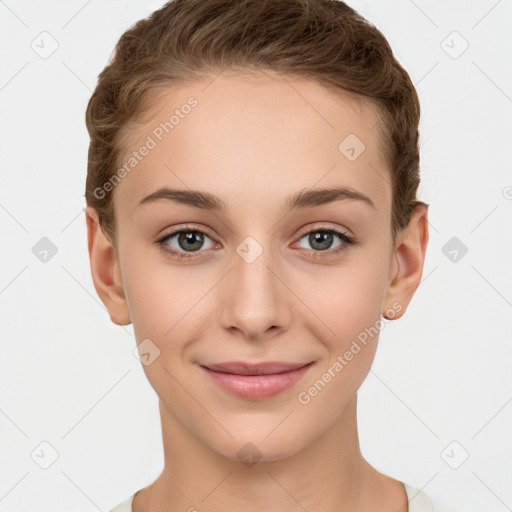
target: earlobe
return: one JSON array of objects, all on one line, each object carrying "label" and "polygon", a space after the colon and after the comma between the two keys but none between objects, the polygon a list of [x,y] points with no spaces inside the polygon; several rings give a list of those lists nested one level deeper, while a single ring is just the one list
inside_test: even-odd
[{"label": "earlobe", "polygon": [[393,319],[400,318],[405,312],[421,280],[429,236],[428,227],[428,206],[422,203],[414,209],[408,225],[398,234],[393,255],[394,262],[393,277],[389,284],[385,302],[385,306],[389,309],[394,304],[400,304],[399,312],[395,312]]},{"label": "earlobe", "polygon": [[129,325],[131,321],[116,254],[112,245],[103,232],[99,223],[99,219],[96,210],[90,206],[85,209],[86,216],[88,239],[88,248],[90,263],[91,273],[96,292],[106,307],[109,313],[111,321],[117,325]]}]

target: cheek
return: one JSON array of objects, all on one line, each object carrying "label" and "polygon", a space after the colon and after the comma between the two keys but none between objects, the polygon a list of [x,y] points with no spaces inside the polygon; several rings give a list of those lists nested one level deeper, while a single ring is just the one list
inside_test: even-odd
[{"label": "cheek", "polygon": [[149,338],[159,345],[158,339],[164,339],[166,333],[171,329],[175,322],[174,317],[175,308],[172,303],[169,303],[169,295],[174,292],[164,286],[162,282],[158,283],[154,283],[149,275],[140,272],[132,277],[127,295],[130,312],[136,338],[138,342],[145,338]]},{"label": "cheek", "polygon": [[333,275],[334,283],[334,293],[322,294],[318,293],[313,299],[317,308],[315,312],[330,329],[322,328],[321,332],[314,333],[326,348],[326,356],[321,362],[315,374],[301,386],[297,400],[300,410],[310,417],[322,417],[322,424],[325,428],[334,422],[347,403],[357,392],[367,375],[374,360],[382,322],[380,314],[382,291],[382,281],[381,270],[375,263],[373,268],[367,267],[365,272],[344,269]]},{"label": "cheek", "polygon": [[[144,371],[149,382],[159,397],[167,404],[171,404],[175,415],[180,417],[187,408],[187,396],[179,382],[185,381],[179,371],[183,364],[183,350],[192,338],[194,313],[194,306],[200,298],[201,286],[186,285],[181,273],[164,264],[143,265],[134,257],[128,258],[124,261],[127,277],[125,289],[136,339],[143,349],[140,353]],[[143,353],[149,353],[151,360],[144,362]],[[181,420],[187,421],[186,414]]]},{"label": "cheek", "polygon": [[154,338],[157,344],[159,339],[163,343],[175,335],[175,331],[183,328],[194,314],[194,306],[207,291],[207,282],[196,274],[192,266],[179,268],[161,261],[143,261],[137,257],[135,249],[132,254],[126,257],[124,263],[126,278],[125,288],[126,296],[135,333],[138,341],[144,338]]},{"label": "cheek", "polygon": [[[323,323],[330,328],[325,330],[329,335],[323,337],[333,349],[341,350],[362,332],[376,323],[380,317],[387,275],[385,269],[385,262],[376,262],[374,258],[361,258],[358,261],[332,270],[329,281],[325,283],[323,288],[316,287],[313,294],[308,294],[308,304]],[[323,282],[317,280],[317,284]]]}]

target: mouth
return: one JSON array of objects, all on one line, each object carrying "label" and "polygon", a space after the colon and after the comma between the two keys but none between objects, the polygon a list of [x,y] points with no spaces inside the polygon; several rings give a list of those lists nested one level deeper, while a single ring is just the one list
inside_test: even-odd
[{"label": "mouth", "polygon": [[306,363],[267,362],[259,364],[252,364],[241,362],[229,362],[217,364],[200,365],[201,369],[224,391],[241,398],[259,400],[277,395],[290,388],[303,378],[315,362]]}]

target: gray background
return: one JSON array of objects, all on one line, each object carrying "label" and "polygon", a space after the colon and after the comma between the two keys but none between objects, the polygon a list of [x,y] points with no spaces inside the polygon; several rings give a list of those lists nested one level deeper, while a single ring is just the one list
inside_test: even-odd
[{"label": "gray background", "polygon": [[[0,168],[1,176],[0,199],[0,512],[108,510],[157,477],[163,465],[157,398],[134,355],[135,341],[132,328],[114,326],[96,294],[90,276],[83,208],[88,139],[84,121],[84,108],[120,34],[165,2],[125,0],[0,1]],[[347,2],[381,29],[415,84],[421,101],[422,200],[429,202],[430,240],[422,282],[403,319],[388,323],[382,331],[375,363],[359,394],[359,422],[362,453],[379,470],[422,490],[431,498],[436,512],[501,512],[512,510],[512,380],[512,239],[512,158],[510,147],[512,130],[511,1],[376,0]]]}]

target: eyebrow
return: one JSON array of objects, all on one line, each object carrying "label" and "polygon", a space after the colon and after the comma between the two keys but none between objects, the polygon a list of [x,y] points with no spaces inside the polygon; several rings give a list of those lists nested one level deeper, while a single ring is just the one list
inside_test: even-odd
[{"label": "eyebrow", "polygon": [[[289,197],[286,202],[286,211],[302,209],[324,205],[343,200],[353,200],[360,201],[375,209],[377,209],[370,198],[360,192],[348,187],[335,186],[333,187],[302,190]],[[153,202],[163,198],[171,201],[204,210],[226,212],[227,208],[226,203],[218,197],[210,193],[196,190],[172,189],[168,187],[162,187],[142,199],[137,206]]]}]

